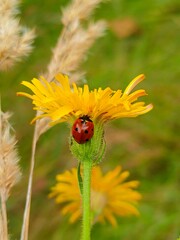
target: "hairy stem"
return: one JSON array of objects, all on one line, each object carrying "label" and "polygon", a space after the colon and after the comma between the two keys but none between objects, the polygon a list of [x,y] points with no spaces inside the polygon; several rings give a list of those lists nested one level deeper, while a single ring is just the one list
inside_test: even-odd
[{"label": "hairy stem", "polygon": [[90,198],[91,180],[91,171],[92,165],[91,160],[87,159],[88,160],[83,161],[83,223],[82,236],[82,240],[90,240],[91,223],[90,206]]}]

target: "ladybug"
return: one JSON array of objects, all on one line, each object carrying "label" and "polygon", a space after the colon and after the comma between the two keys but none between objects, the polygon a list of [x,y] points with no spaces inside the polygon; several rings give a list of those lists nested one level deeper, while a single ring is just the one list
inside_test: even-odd
[{"label": "ladybug", "polygon": [[75,141],[80,144],[83,144],[90,140],[93,137],[94,133],[94,125],[92,120],[86,115],[83,116],[77,119],[74,123],[72,127],[72,135]]}]

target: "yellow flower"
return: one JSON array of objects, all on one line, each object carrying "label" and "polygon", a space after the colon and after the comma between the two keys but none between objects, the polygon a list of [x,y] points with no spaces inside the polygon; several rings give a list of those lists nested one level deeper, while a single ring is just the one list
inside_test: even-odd
[{"label": "yellow flower", "polygon": [[[92,169],[91,192],[91,209],[93,216],[92,223],[99,222],[104,223],[106,220],[114,226],[117,226],[116,216],[138,215],[139,213],[136,207],[137,202],[141,199],[141,195],[133,189],[138,186],[139,182],[137,181],[133,181],[125,182],[125,181],[129,175],[128,171],[122,172],[121,166],[117,166],[115,169],[109,172],[104,175],[99,167],[95,167]],[[78,184],[77,173],[77,168],[72,169],[56,176],[57,182],[55,186],[51,190],[50,197],[55,197],[55,202],[62,205],[62,215],[70,214],[70,222],[72,223],[79,219],[82,213],[81,202],[81,197],[79,188]]]},{"label": "yellow flower", "polygon": [[92,121],[97,122],[95,121],[104,123],[110,120],[125,117],[135,117],[142,114],[146,113],[152,109],[152,104],[147,105],[143,102],[137,102],[138,97],[147,95],[145,90],[137,90],[131,94],[132,89],[140,82],[145,79],[143,74],[142,74],[134,78],[122,94],[121,90],[114,91],[108,87],[104,89],[104,90],[100,88],[90,91],[88,85],[84,85],[82,88],[73,83],[71,88],[69,81],[68,76],[61,74],[55,76],[57,82],[53,82],[49,83],[45,78],[41,77],[41,80],[34,78],[31,83],[23,80],[22,84],[32,90],[33,94],[23,93],[25,92],[19,92],[18,95],[24,96],[30,98],[35,106],[33,110],[38,110],[42,112],[42,114],[34,118],[32,121],[33,122],[40,118],[46,117],[50,118],[52,124],[65,121],[73,123],[75,119],[87,115]]}]

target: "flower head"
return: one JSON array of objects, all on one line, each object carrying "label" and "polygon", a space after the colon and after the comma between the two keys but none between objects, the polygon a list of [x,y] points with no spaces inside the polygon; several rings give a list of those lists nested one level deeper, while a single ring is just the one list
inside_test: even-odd
[{"label": "flower head", "polygon": [[[134,189],[138,186],[139,182],[137,181],[133,181],[125,182],[130,173],[127,171],[122,172],[121,167],[117,166],[115,169],[109,172],[104,175],[99,167],[95,167],[92,169],[91,192],[91,208],[93,215],[92,223],[99,222],[104,223],[102,222],[109,221],[114,227],[117,223],[115,216],[139,215],[139,213],[136,207],[137,202],[141,199],[141,195]],[[77,173],[77,169],[73,167],[73,169],[62,174],[56,175],[57,182],[55,186],[51,190],[50,197],[55,197],[55,202],[62,205],[62,215],[70,214],[70,222],[72,223],[79,219],[82,213],[81,204],[81,197],[79,188],[78,184]]]},{"label": "flower head", "polygon": [[83,116],[87,116],[95,122],[101,122],[103,123],[115,119],[125,117],[135,117],[142,114],[146,113],[152,109],[152,104],[147,105],[143,102],[136,102],[139,97],[147,95],[145,90],[137,90],[131,94],[132,89],[140,82],[144,79],[144,75],[142,74],[133,79],[123,93],[119,90],[115,91],[108,87],[104,89],[99,88],[90,91],[88,85],[84,85],[83,87],[78,87],[74,82],[71,87],[69,81],[68,76],[61,74],[55,76],[57,82],[49,82],[41,76],[41,80],[34,78],[31,83],[23,80],[22,84],[32,90],[33,94],[23,93],[25,92],[19,92],[18,95],[24,96],[32,99],[34,106],[35,104],[34,110],[38,110],[42,112],[42,114],[34,118],[32,122],[33,122],[40,118],[47,117],[51,119],[51,124],[55,124],[59,122],[67,121],[72,123],[76,119]]}]

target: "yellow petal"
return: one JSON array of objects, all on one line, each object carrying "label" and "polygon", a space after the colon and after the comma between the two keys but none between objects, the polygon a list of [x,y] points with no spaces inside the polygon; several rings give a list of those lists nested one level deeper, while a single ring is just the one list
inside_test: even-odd
[{"label": "yellow petal", "polygon": [[141,74],[139,75],[131,81],[127,88],[125,90],[123,95],[128,95],[132,90],[132,88],[133,90],[135,86],[145,79],[145,78],[144,74]]}]

